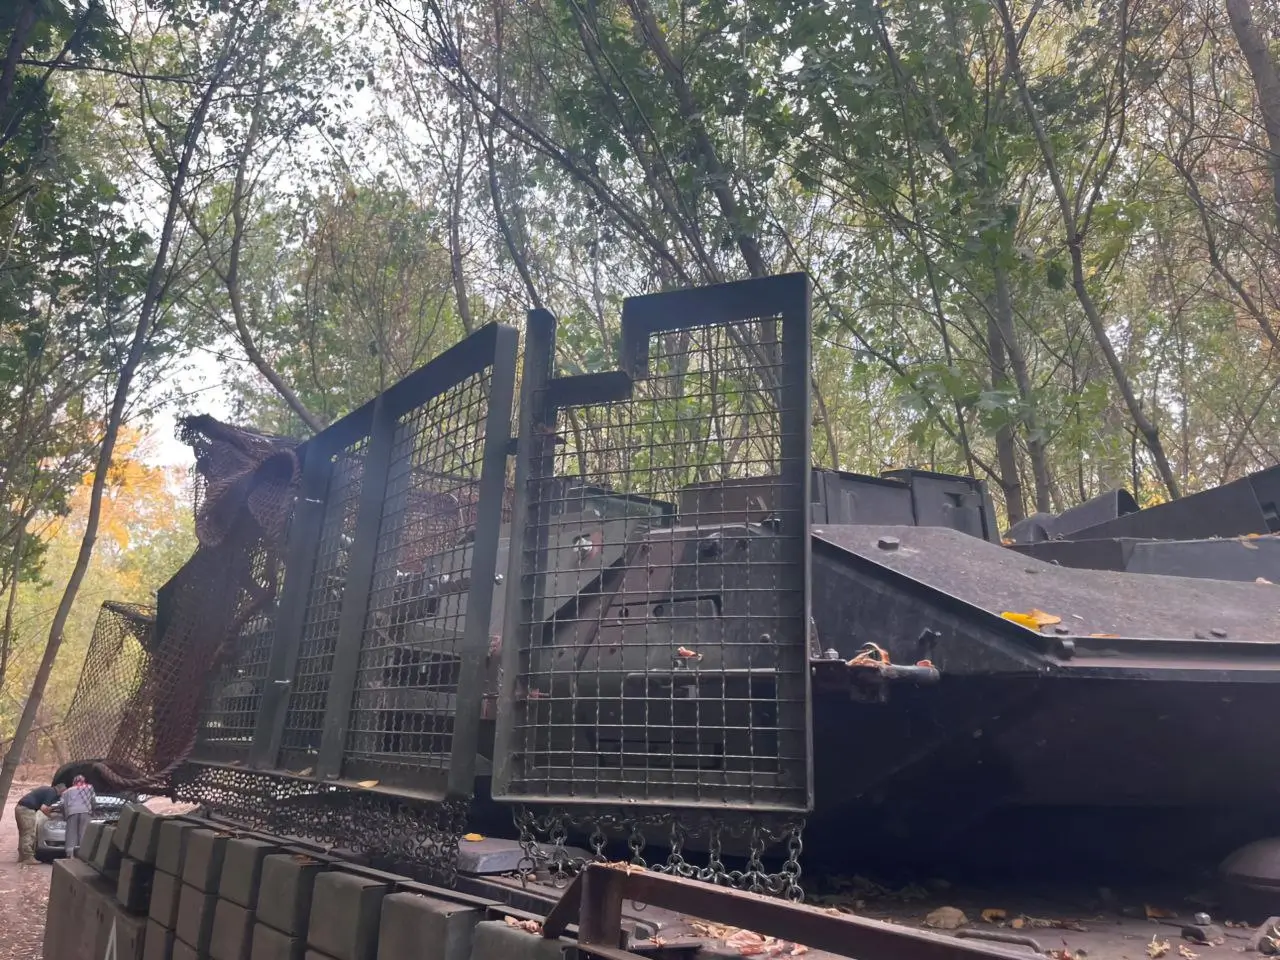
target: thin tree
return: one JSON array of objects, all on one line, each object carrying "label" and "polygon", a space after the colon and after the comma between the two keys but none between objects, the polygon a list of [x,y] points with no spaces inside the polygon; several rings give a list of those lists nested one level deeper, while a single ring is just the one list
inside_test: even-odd
[{"label": "thin tree", "polygon": [[197,152],[211,104],[221,87],[236,51],[245,20],[244,11],[235,9],[228,18],[216,58],[183,132],[178,159],[169,183],[169,195],[165,216],[126,358],[120,369],[95,466],[86,524],[76,561],[52,621],[44,653],[10,745],[0,769],[0,798],[7,798],[62,643],[65,626],[92,557],[101,517],[103,493],[128,404],[132,384],[147,349],[166,287],[175,232],[181,213],[181,199]]}]

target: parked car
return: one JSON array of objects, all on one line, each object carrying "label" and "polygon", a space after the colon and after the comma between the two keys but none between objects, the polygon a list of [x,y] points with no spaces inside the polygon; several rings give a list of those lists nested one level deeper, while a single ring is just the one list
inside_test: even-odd
[{"label": "parked car", "polygon": [[[65,843],[66,823],[62,815],[61,802],[52,807],[52,814],[47,817],[40,814],[35,847],[35,855],[38,860],[46,862],[65,856]],[[118,819],[125,804],[133,801],[135,797],[98,794],[95,799],[94,809],[90,819],[94,822],[114,823]]]}]

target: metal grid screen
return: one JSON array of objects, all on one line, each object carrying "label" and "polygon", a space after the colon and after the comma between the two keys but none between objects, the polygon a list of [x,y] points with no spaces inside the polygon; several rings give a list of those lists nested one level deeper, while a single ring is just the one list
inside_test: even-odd
[{"label": "metal grid screen", "polygon": [[337,648],[338,630],[355,528],[368,439],[362,437],[331,458],[320,531],[311,578],[307,586],[297,664],[291,680],[284,722],[282,746],[289,756],[286,765],[304,766],[319,750],[334,656]]},{"label": "metal grid screen", "polygon": [[[379,524],[373,572],[350,713],[343,774],[349,779],[376,778],[382,782],[422,785],[424,776],[436,777],[450,768],[471,583],[470,570],[482,470],[492,369],[468,377],[397,420]],[[467,702],[462,709],[478,711],[479,704]]]},{"label": "metal grid screen", "polygon": [[[285,546],[270,569],[276,580],[288,568],[277,602],[262,609],[239,630],[215,681],[206,688],[197,762],[244,765],[245,772],[231,779],[249,791],[259,781],[269,793],[269,770],[329,794],[336,785],[395,794],[408,789],[416,800],[459,800],[471,794],[482,693],[480,666],[487,648],[503,498],[518,341],[515,329],[490,324],[300,446],[301,480]],[[207,772],[183,775],[196,797],[208,788],[208,803],[224,802],[227,781]]]},{"label": "metal grid screen", "polygon": [[[522,544],[512,568],[522,602],[508,604],[507,631],[517,642],[504,651],[504,675],[495,758],[495,795],[503,798],[794,811],[809,807],[808,661],[808,287],[787,277],[744,285],[775,284],[759,298],[737,285],[628,300],[622,323],[631,396],[595,403],[592,392],[619,392],[618,379],[537,377],[538,346],[527,340],[521,458],[518,480]],[[745,510],[727,510],[720,484],[757,477],[757,499]]]},{"label": "metal grid screen", "polygon": [[212,683],[207,686],[200,712],[196,744],[191,756],[197,759],[226,762],[239,762],[246,757],[252,745],[267,672],[271,645],[274,638],[277,585],[281,576],[280,561],[273,550],[257,549],[252,559],[252,577],[256,588],[272,598],[266,606],[251,617],[238,632]]}]

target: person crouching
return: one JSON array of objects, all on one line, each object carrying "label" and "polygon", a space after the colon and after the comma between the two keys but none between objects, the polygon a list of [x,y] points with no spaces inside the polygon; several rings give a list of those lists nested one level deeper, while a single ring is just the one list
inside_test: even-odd
[{"label": "person crouching", "polygon": [[65,784],[59,783],[50,786],[37,787],[19,799],[15,807],[15,816],[18,832],[18,862],[23,865],[36,865],[35,850],[38,818],[36,814],[43,812],[47,816],[52,813],[52,807],[67,789]]}]

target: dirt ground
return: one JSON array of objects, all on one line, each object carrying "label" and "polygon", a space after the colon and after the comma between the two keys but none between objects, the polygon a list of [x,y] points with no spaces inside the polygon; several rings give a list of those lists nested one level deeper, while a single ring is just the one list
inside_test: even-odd
[{"label": "dirt ground", "polygon": [[45,780],[36,780],[23,770],[22,783],[16,782],[4,804],[0,820],[0,960],[37,960],[41,954],[49,885],[52,867],[48,865],[22,867],[17,862],[17,831],[13,813],[13,805],[24,793]]}]

